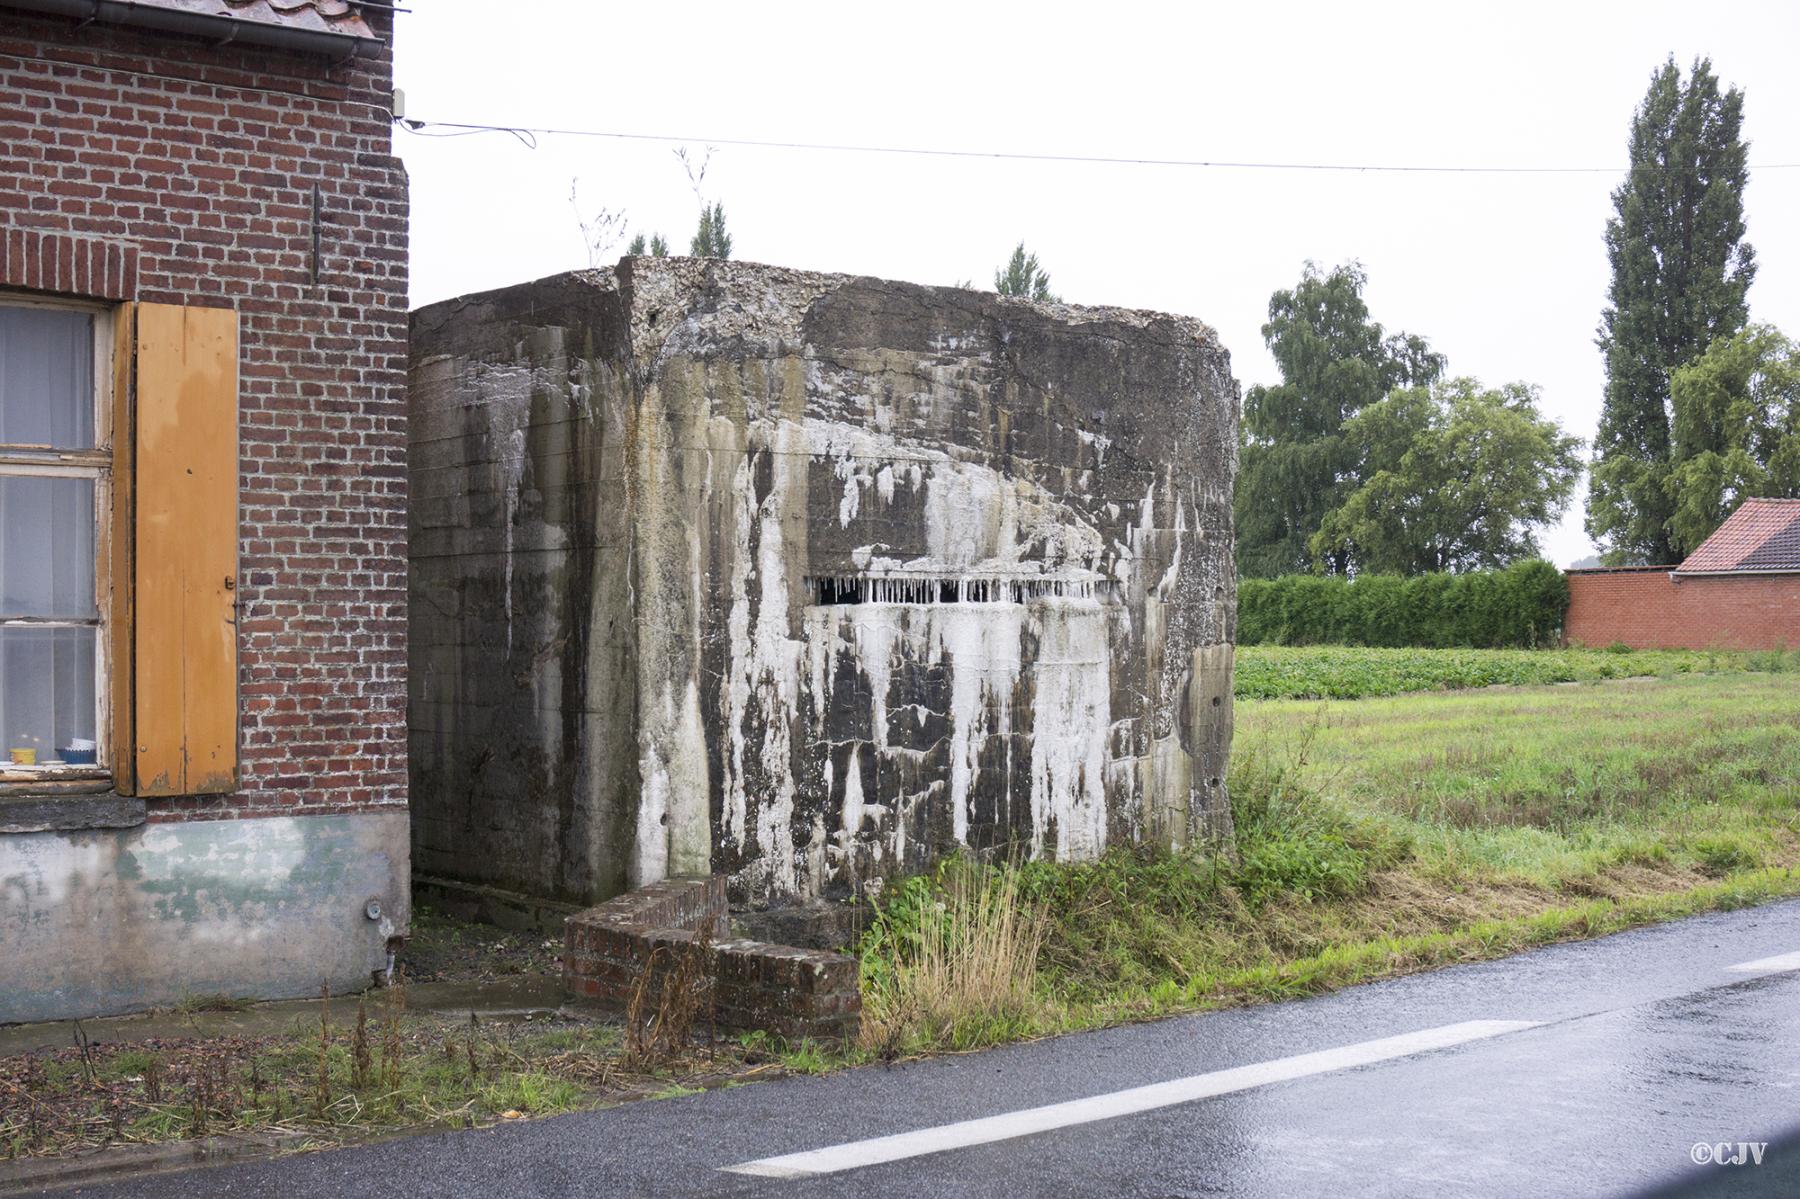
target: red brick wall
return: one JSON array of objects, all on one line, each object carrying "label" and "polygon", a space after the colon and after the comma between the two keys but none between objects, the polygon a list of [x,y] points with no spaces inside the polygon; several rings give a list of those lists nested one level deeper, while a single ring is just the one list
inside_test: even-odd
[{"label": "red brick wall", "polygon": [[643,985],[653,1005],[683,956],[695,955],[710,992],[712,1019],[726,1029],[761,1029],[787,1038],[854,1039],[861,1025],[860,964],[851,956],[729,937],[725,877],[716,874],[704,879],[667,879],[626,894],[567,918],[563,970],[565,994],[576,1002],[589,1001],[614,1010],[629,1010],[635,991]]},{"label": "red brick wall", "polygon": [[1672,580],[1668,568],[1569,573],[1571,601],[1565,623],[1565,642],[1598,647],[1620,642],[1634,648],[1761,649],[1800,647],[1800,574],[1684,577]]},{"label": "red brick wall", "polygon": [[[151,801],[152,820],[362,810],[406,804],[405,752],[407,195],[403,169],[391,151],[391,62],[386,55],[343,63],[330,57],[52,17],[0,8],[0,286],[107,298],[235,307],[240,315],[241,523],[239,609],[242,789],[234,796]],[[313,187],[321,200],[318,278],[313,277]],[[378,33],[389,37],[392,19],[373,5],[364,10]]]}]

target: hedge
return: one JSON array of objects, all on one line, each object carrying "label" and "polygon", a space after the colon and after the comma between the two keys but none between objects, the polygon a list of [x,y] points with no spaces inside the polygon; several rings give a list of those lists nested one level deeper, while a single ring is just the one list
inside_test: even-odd
[{"label": "hedge", "polygon": [[1369,575],[1355,577],[1298,575],[1239,581],[1237,643],[1292,645],[1325,644],[1403,647],[1537,647],[1557,644],[1570,598],[1566,578],[1554,565],[1540,560],[1526,560],[1501,570],[1456,574],[1436,573],[1409,577]]}]

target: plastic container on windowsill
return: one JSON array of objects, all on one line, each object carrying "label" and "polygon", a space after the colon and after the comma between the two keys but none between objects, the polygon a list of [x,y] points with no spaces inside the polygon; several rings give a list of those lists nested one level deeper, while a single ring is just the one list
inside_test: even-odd
[{"label": "plastic container on windowsill", "polygon": [[95,748],[78,748],[70,746],[59,749],[62,764],[70,766],[90,766],[97,763],[97,752]]}]

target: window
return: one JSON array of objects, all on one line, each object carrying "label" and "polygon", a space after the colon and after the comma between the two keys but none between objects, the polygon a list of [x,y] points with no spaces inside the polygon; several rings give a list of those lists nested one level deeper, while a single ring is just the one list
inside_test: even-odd
[{"label": "window", "polygon": [[90,307],[0,297],[0,779],[10,782],[101,775],[109,761],[105,718],[110,576],[108,565],[113,467],[111,439],[111,339],[109,313]]},{"label": "window", "polygon": [[0,792],[78,790],[110,784],[125,795],[178,796],[226,793],[238,786],[237,612],[238,484],[237,315],[231,310],[136,302],[113,309],[0,294]]}]

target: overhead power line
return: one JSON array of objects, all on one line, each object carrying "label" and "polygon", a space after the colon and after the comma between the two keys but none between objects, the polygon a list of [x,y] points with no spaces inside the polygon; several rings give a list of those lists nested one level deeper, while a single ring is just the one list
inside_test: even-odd
[{"label": "overhead power line", "polygon": [[[1017,152],[693,136],[629,132],[402,119],[398,122],[409,131],[425,136],[463,136],[482,133],[509,134],[535,150],[539,137],[568,137],[809,151],[1053,163],[1219,169],[1410,174],[1623,174],[1628,166],[1478,166],[1398,164],[1364,164],[1185,159]],[[1800,162],[1751,165],[1750,170],[1782,170],[1800,167]],[[1635,167],[1639,170],[1688,171],[1694,167],[1674,165]]]}]

